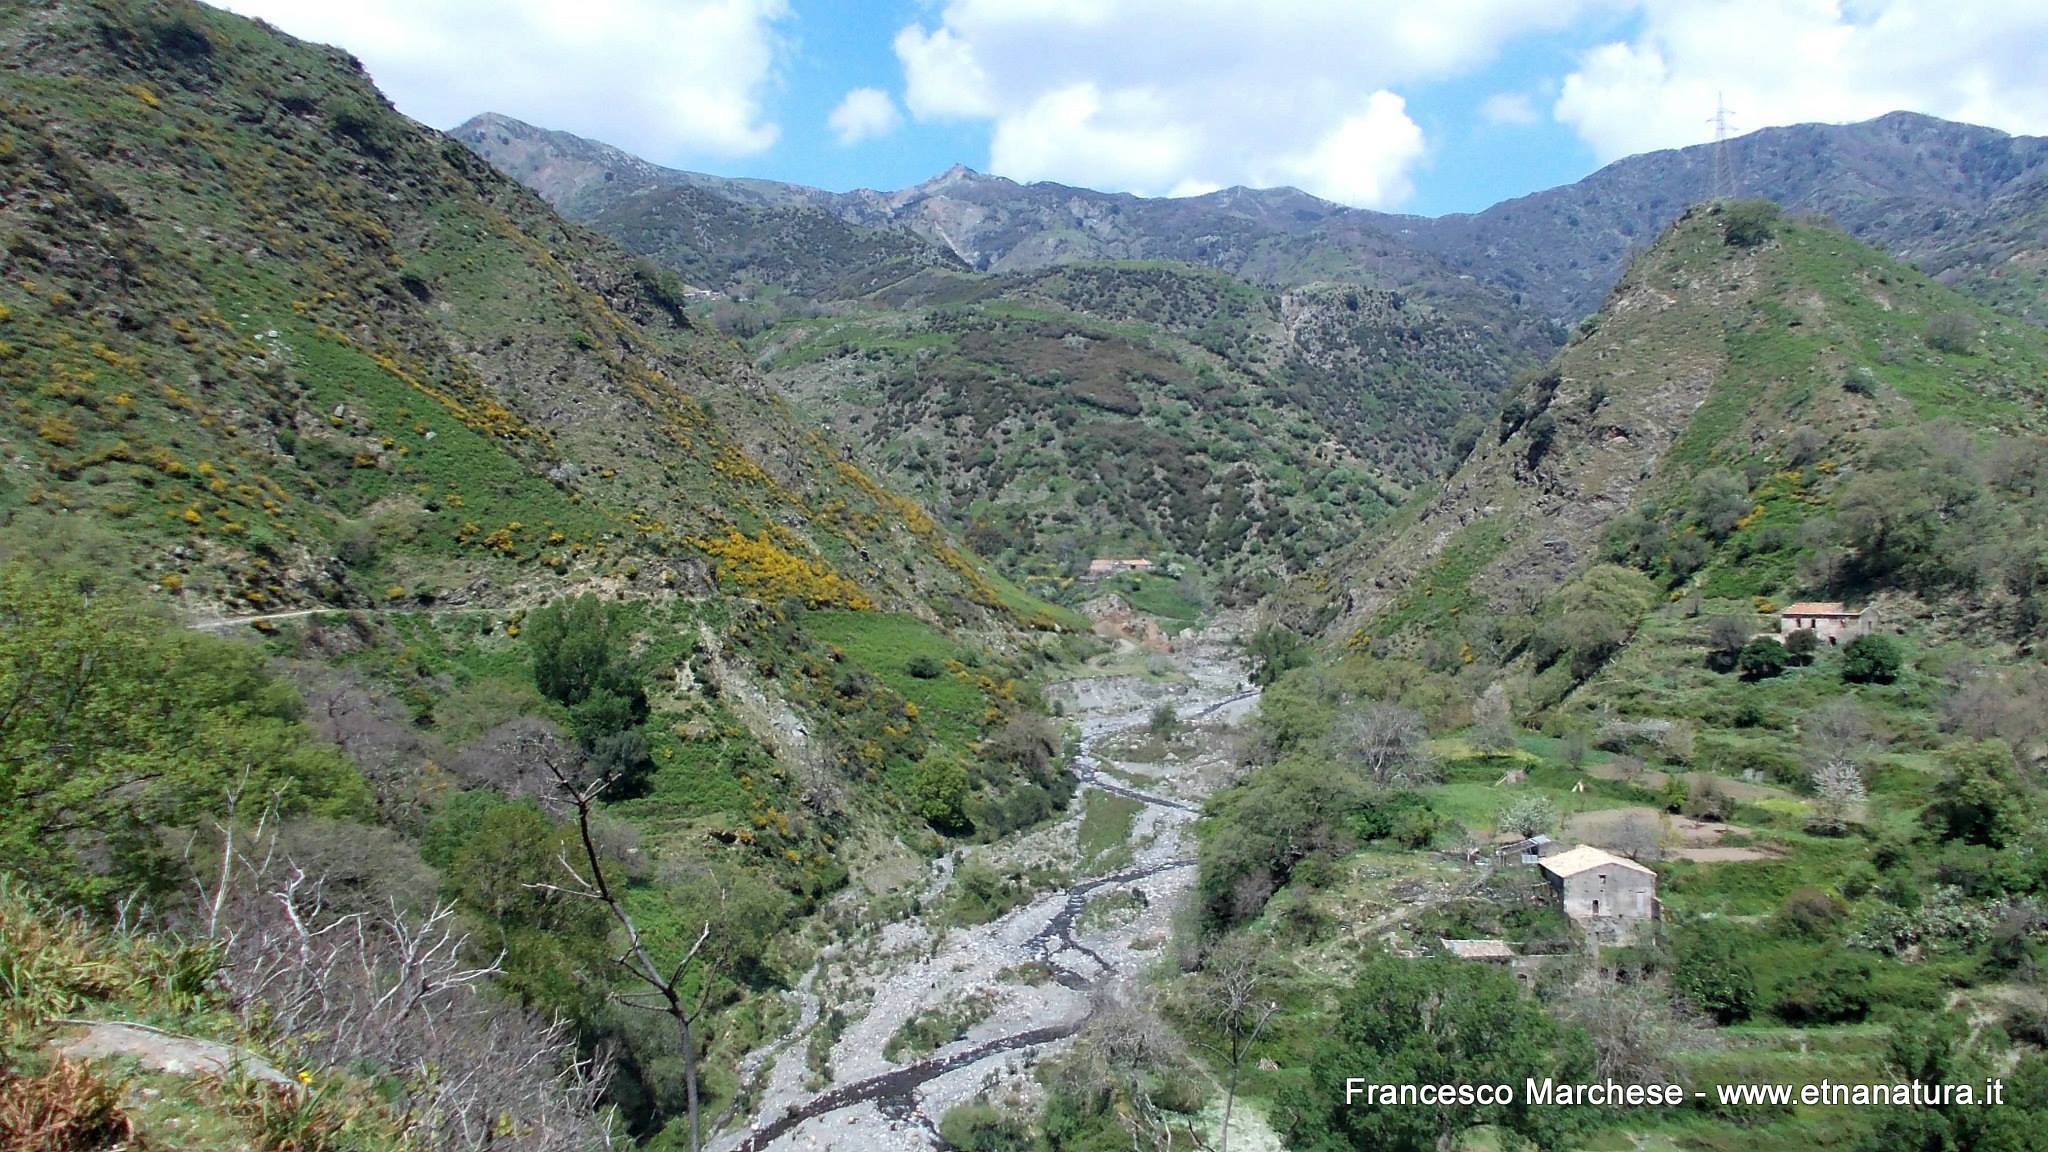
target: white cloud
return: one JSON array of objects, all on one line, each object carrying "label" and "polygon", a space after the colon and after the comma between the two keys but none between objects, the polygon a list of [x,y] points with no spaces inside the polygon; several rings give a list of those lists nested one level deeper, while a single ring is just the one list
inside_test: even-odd
[{"label": "white cloud", "polygon": [[850,146],[866,140],[888,135],[901,124],[901,115],[893,99],[881,89],[869,87],[851,89],[829,115],[827,121],[842,146]]},{"label": "white cloud", "polygon": [[1527,94],[1514,92],[1500,92],[1489,97],[1479,105],[1479,114],[1487,123],[1503,125],[1525,125],[1534,124],[1541,118],[1532,100]]},{"label": "white cloud", "polygon": [[1393,205],[1405,200],[1412,192],[1408,170],[1426,151],[1422,131],[1407,115],[1402,98],[1387,90],[1372,93],[1361,112],[1347,117],[1303,155],[1281,161],[1278,170],[1287,183],[1311,189],[1321,189],[1321,195],[1340,202],[1365,205]]},{"label": "white cloud", "polygon": [[1294,183],[1315,194],[1371,207],[1392,207],[1411,193],[1409,173],[1425,153],[1423,135],[1397,92],[1404,86],[1462,75],[1483,66],[1518,35],[1566,26],[1580,14],[1626,0],[946,0],[931,19],[902,29],[894,43],[905,73],[905,104],[917,118],[992,120],[990,168],[1018,179],[1051,179],[1153,195],[1230,184]]},{"label": "white cloud", "polygon": [[2036,0],[1644,0],[1640,28],[1632,39],[1594,46],[1565,80],[1553,111],[1604,159],[1711,139],[1716,99],[1725,98],[1737,130],[1813,121],[1854,121],[1904,109],[2026,133],[2048,132],[2048,75],[2040,66],[2048,50],[2048,5]]},{"label": "white cloud", "polygon": [[743,156],[762,152],[774,144],[779,129],[765,110],[781,45],[778,27],[788,16],[787,0],[509,0],[351,0],[347,3],[313,3],[306,0],[219,0],[234,11],[268,20],[293,36],[340,45],[358,56],[401,111],[443,129],[486,109],[602,139],[653,159],[672,161],[694,155]]}]

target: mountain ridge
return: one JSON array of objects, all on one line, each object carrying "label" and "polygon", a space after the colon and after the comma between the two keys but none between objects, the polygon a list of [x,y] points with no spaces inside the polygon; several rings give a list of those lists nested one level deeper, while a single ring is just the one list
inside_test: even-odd
[{"label": "mountain ridge", "polygon": [[[1615,160],[1576,182],[1507,200],[1476,212],[1427,217],[1344,207],[1293,189],[1228,189],[1178,200],[1099,192],[1048,182],[1021,184],[956,164],[938,177],[898,190],[837,193],[780,182],[737,180],[663,168],[663,179],[760,199],[822,208],[864,225],[900,224],[954,250],[979,270],[1026,271],[1071,259],[1168,258],[1208,263],[1275,284],[1313,279],[1317,262],[1294,250],[1305,237],[1352,259],[1353,276],[1367,258],[1396,262],[1375,277],[1393,288],[1419,264],[1436,276],[1477,278],[1510,297],[1519,293],[1550,317],[1571,323],[1597,306],[1625,260],[1688,205],[1711,195],[1713,145],[1694,145]],[[1762,129],[1727,141],[1738,195],[1760,196],[1836,217],[1851,231],[1906,257],[1937,258],[1961,245],[1973,227],[2008,210],[2001,198],[2043,203],[2039,173],[2048,168],[2048,141],[1906,111],[1855,123],[1797,125]],[[482,128],[510,129],[519,122],[486,113],[451,131],[467,142]],[[1020,200],[1036,229],[993,217],[991,202]],[[1940,269],[1963,279],[1984,270],[1965,253]],[[516,178],[524,179],[521,161],[479,148]],[[964,183],[968,195],[938,195]]]}]

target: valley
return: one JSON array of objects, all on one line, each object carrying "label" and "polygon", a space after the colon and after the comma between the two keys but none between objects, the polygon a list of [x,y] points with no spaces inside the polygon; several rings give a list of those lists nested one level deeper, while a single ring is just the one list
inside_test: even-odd
[{"label": "valley", "polygon": [[[814,1028],[827,1012],[850,1019],[821,1045],[801,1031],[783,1038],[750,1126],[721,1146],[745,1151],[846,1142],[875,1149],[940,1147],[938,1122],[953,1107],[981,1099],[1034,1100],[1039,1093],[1029,1070],[1085,1027],[1105,1003],[1131,994],[1172,937],[1171,911],[1188,888],[1194,863],[1188,831],[1202,799],[1229,773],[1229,756],[1212,743],[1256,702],[1224,632],[1194,637],[1176,652],[1168,678],[1116,676],[1051,685],[1055,698],[1071,699],[1080,742],[1070,766],[1082,783],[1070,816],[1014,842],[971,850],[931,874],[918,901],[935,911],[923,921],[872,924],[853,938],[830,945],[800,983],[801,1019]],[[1011,874],[1050,868],[1072,881],[1032,895],[988,923],[950,927],[943,923],[945,900],[962,867]],[[1115,781],[1124,768],[1104,746],[1143,728],[1160,705],[1174,708],[1191,728],[1168,763],[1144,765],[1144,791]],[[890,1056],[904,1032],[931,1020],[961,1021],[935,1036],[935,1051],[903,1065]],[[1112,808],[1111,796],[1136,803],[1120,812],[1110,851],[1090,856],[1097,811]],[[1124,860],[1113,872],[1097,871],[1107,855]],[[816,1050],[810,1063],[793,1058],[808,1045]]]},{"label": "valley", "polygon": [[[190,0],[30,0],[0,14],[0,1152],[646,1152],[963,1149],[967,1152],[2027,1152],[2048,1116],[2048,418],[2043,140],[1906,112],[1639,155],[1480,212],[1427,218],[1345,206],[1287,187],[1148,197],[950,169],[904,189],[843,191],[673,169],[592,139],[486,112],[444,132],[400,113],[359,58]],[[1671,1107],[1353,1104],[1343,1086],[1362,1074],[1383,1082],[1680,1084]],[[1719,1084],[1992,1080],[2009,1106],[1864,1108],[1720,1100]]]}]

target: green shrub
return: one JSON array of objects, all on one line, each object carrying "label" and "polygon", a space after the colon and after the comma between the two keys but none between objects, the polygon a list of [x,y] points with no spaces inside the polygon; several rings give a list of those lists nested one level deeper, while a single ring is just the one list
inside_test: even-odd
[{"label": "green shrub", "polygon": [[1897,642],[1888,637],[1875,634],[1866,634],[1857,637],[1844,647],[1841,674],[1843,680],[1850,683],[1890,684],[1896,679],[1903,666],[1903,654]]},{"label": "green shrub", "polygon": [[1722,208],[1724,243],[1731,247],[1756,248],[1775,238],[1782,211],[1777,204],[1766,200],[1743,200],[1729,203]]},{"label": "green shrub", "polygon": [[1928,326],[1925,337],[1927,344],[1936,350],[1952,354],[1965,354],[1971,351],[1981,327],[1973,317],[1961,312],[1944,312],[1933,317]]},{"label": "green shrub", "polygon": [[968,780],[965,768],[957,758],[942,750],[934,749],[918,762],[911,775],[905,798],[915,814],[940,832],[951,834],[966,830],[965,807],[968,796]]},{"label": "green shrub", "polygon": [[1673,987],[1699,1010],[1725,1025],[1748,1019],[1755,1009],[1757,998],[1756,976],[1739,950],[1748,937],[1739,927],[1710,921],[1677,933],[1675,945],[1677,956],[1673,974]]},{"label": "green shrub", "polygon": [[962,1152],[1030,1152],[1034,1145],[1029,1125],[1004,1113],[985,1102],[973,1101],[952,1107],[944,1115],[939,1126],[941,1136],[951,1145]]},{"label": "green shrub", "polygon": [[1789,662],[1788,652],[1782,643],[1772,637],[1760,637],[1752,640],[1743,647],[1737,657],[1737,671],[1743,679],[1752,681],[1773,678],[1783,673]]},{"label": "green shrub", "polygon": [[1772,1011],[1787,1024],[1802,1025],[1858,1022],[1868,1014],[1873,998],[1873,961],[1869,956],[1831,951],[1818,958],[1809,968],[1780,979]]}]

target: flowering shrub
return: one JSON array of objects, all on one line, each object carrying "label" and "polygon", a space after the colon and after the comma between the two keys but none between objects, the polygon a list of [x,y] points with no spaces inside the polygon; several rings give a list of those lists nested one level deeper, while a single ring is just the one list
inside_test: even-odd
[{"label": "flowering shrub", "polygon": [[858,586],[822,563],[794,554],[776,543],[765,529],[751,537],[729,528],[725,535],[693,539],[691,543],[714,558],[722,578],[744,594],[769,603],[795,598],[810,607],[841,607],[859,611],[872,610],[876,605]]}]

